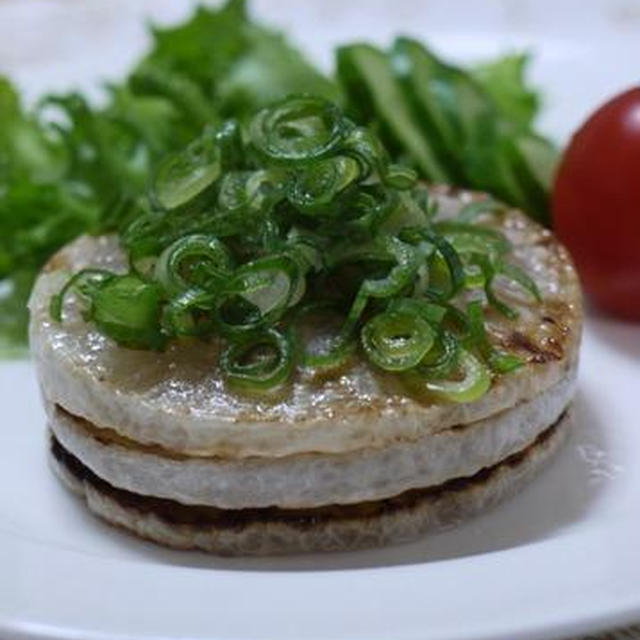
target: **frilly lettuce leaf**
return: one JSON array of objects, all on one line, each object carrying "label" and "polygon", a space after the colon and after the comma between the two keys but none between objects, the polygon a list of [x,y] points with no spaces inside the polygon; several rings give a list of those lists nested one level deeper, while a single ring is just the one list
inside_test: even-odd
[{"label": "frilly lettuce leaf", "polygon": [[[349,106],[362,98],[316,70],[284,36],[251,20],[243,0],[230,0],[219,9],[200,6],[185,23],[168,28],[151,26],[151,47],[126,78],[105,88],[106,100],[99,109],[78,93],[46,96],[35,109],[25,109],[10,81],[0,77],[0,353],[26,343],[26,301],[32,281],[41,265],[59,247],[81,233],[97,233],[119,228],[123,218],[145,206],[140,198],[160,158],[184,145],[201,133],[205,125],[216,124],[231,116],[244,122],[256,110],[275,99],[291,93],[315,93]],[[395,161],[415,163],[411,149],[432,147],[442,168],[435,177],[423,170],[421,175],[486,189],[544,218],[546,210],[550,169],[556,154],[551,144],[532,130],[540,99],[525,82],[527,55],[510,55],[468,70],[451,66],[424,49],[429,65],[420,69],[418,88],[431,112],[429,117],[418,117],[415,97],[408,94],[406,78],[395,80],[391,53],[386,74],[399,85],[394,94],[407,99],[394,118],[409,116],[413,122],[395,123],[404,131],[417,131],[426,140],[387,140]],[[372,125],[383,133],[390,129],[384,117],[374,115]],[[358,108],[350,110],[357,119]]]}]

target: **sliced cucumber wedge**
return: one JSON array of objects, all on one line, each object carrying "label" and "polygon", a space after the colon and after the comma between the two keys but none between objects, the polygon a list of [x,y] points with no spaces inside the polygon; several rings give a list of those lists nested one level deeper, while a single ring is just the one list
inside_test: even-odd
[{"label": "sliced cucumber wedge", "polygon": [[396,147],[400,146],[418,167],[425,177],[434,182],[451,182],[451,176],[438,159],[430,141],[425,135],[412,114],[399,84],[394,76],[389,57],[382,51],[368,44],[355,44],[337,49],[337,70],[340,81],[347,90],[351,107],[357,114],[360,121],[369,122],[377,117],[385,129],[381,133],[391,138]]}]

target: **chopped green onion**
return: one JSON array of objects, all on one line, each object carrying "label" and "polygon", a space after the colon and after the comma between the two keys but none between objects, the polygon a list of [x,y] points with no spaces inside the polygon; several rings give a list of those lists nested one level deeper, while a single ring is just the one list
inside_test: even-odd
[{"label": "chopped green onion", "polygon": [[397,189],[402,190],[410,189],[416,184],[417,178],[416,172],[410,168],[395,164],[391,164],[387,153],[380,141],[370,130],[362,127],[354,127],[349,133],[344,142],[344,151],[356,158],[360,166],[363,179],[369,178],[375,172],[383,183]]},{"label": "chopped green onion", "polygon": [[229,288],[257,307],[263,316],[269,314],[274,310],[288,306],[291,299],[294,295],[299,282],[304,279],[297,263],[287,256],[282,255],[265,258],[253,262],[246,265],[237,272],[233,281]]},{"label": "chopped green onion", "polygon": [[425,299],[409,298],[405,297],[393,299],[388,306],[388,310],[396,312],[406,313],[422,317],[434,327],[439,327],[442,323],[447,312],[446,308],[438,304],[433,303]]},{"label": "chopped green onion", "polygon": [[155,278],[164,288],[169,295],[174,295],[195,286],[209,287],[214,283],[220,283],[229,273],[231,269],[231,258],[225,245],[215,237],[198,234],[194,234],[178,239],[163,251],[155,265]]},{"label": "chopped green onion", "polygon": [[366,279],[361,286],[349,312],[343,330],[344,335],[351,335],[357,324],[367,304],[368,298],[386,298],[396,295],[409,285],[411,280],[418,270],[420,258],[415,248],[408,244],[401,241],[397,238],[387,236],[379,240],[376,247],[379,251],[394,259],[396,263],[384,278]]},{"label": "chopped green onion", "polygon": [[418,177],[417,173],[413,169],[397,164],[390,164],[387,168],[383,179],[386,184],[400,190],[407,190],[411,188],[416,184]]},{"label": "chopped green onion", "polygon": [[486,282],[484,274],[477,264],[467,264],[465,267],[465,288],[467,289],[474,290],[479,288],[483,288]]},{"label": "chopped green onion", "polygon": [[429,380],[442,380],[450,376],[455,370],[458,364],[460,352],[460,344],[457,338],[450,332],[445,329],[440,328],[434,346],[416,367],[415,372],[421,378]]},{"label": "chopped green onion", "polygon": [[315,234],[296,227],[292,227],[287,236],[287,244],[290,250],[302,264],[302,268],[305,272],[311,269],[317,273],[323,270],[325,263],[323,252],[325,244],[322,238]]},{"label": "chopped green onion", "polygon": [[477,349],[491,368],[496,373],[507,373],[520,367],[524,364],[522,360],[516,356],[501,351],[491,345],[486,332],[482,304],[480,301],[473,301],[467,305],[468,330],[468,334],[464,341],[468,347]]},{"label": "chopped green onion", "polygon": [[364,325],[361,334],[362,345],[370,360],[380,368],[390,371],[402,371],[415,367],[423,358],[433,345],[434,335],[430,325],[426,320],[419,316],[406,311],[392,310],[375,316]]},{"label": "chopped green onion", "polygon": [[415,245],[420,245],[425,242],[431,244],[435,249],[436,253],[426,251],[424,255],[428,257],[430,269],[429,276],[431,281],[425,293],[429,297],[438,301],[445,301],[452,298],[465,286],[465,273],[464,266],[457,251],[447,239],[425,228],[410,227],[404,230],[400,235],[402,239]]},{"label": "chopped green onion", "polygon": [[[304,368],[316,371],[326,372],[336,370],[344,366],[355,351],[357,344],[355,340],[341,335],[340,327],[342,319],[333,307],[328,302],[316,302],[307,304],[295,312],[295,323],[299,337],[299,342],[303,344],[301,356],[301,363]],[[306,325],[310,325],[311,331],[305,331]],[[334,331],[326,331],[332,326]]]},{"label": "chopped green onion", "polygon": [[433,226],[434,231],[445,236],[458,253],[480,253],[502,255],[509,252],[511,248],[510,244],[503,234],[495,230],[478,226],[468,223],[449,221],[435,222]]},{"label": "chopped green onion", "polygon": [[92,290],[98,288],[106,282],[114,278],[116,274],[102,269],[83,269],[69,278],[61,290],[55,295],[51,297],[49,308],[50,315],[56,322],[62,322],[62,312],[64,300],[68,293],[74,289],[82,295],[90,298]]},{"label": "chopped green onion", "polygon": [[512,319],[518,314],[497,295],[496,278],[508,279],[539,301],[541,295],[533,279],[509,259],[512,248],[506,237],[494,228],[477,225],[476,217],[501,209],[493,200],[471,202],[455,216],[439,219],[438,203],[425,184],[416,184],[415,170],[393,162],[374,131],[354,124],[336,106],[319,97],[304,95],[284,99],[256,114],[247,130],[231,119],[215,129],[209,127],[182,152],[161,160],[146,199],[124,198],[128,219],[122,228],[120,241],[128,254],[130,270],[125,276],[95,269],[75,274],[51,301],[51,316],[60,321],[64,298],[72,288],[83,298],[85,318],[123,347],[157,349],[180,337],[219,338],[224,344],[220,366],[231,388],[252,392],[270,391],[289,380],[297,361],[308,375],[335,375],[350,363],[356,352],[373,366],[393,373],[440,401],[471,402],[487,391],[492,373],[503,374],[522,365],[520,359],[495,347],[488,338],[480,301],[462,305],[484,293],[489,306]]},{"label": "chopped green onion", "polygon": [[287,98],[259,112],[252,122],[250,129],[251,140],[257,149],[268,158],[276,162],[306,163],[327,156],[335,150],[343,139],[346,127],[344,119],[335,105],[319,97],[313,96],[300,96]]},{"label": "chopped green onion", "polygon": [[455,217],[458,222],[467,224],[473,222],[476,218],[486,214],[494,214],[502,209],[502,205],[491,198],[481,200],[472,202],[464,206]]},{"label": "chopped green onion", "polygon": [[92,296],[91,318],[101,332],[112,338],[121,345],[136,349],[161,349],[164,345],[165,339],[160,329],[160,319],[162,297],[161,288],[155,283],[146,282],[133,275],[113,276],[105,281]]},{"label": "chopped green onion", "polygon": [[219,329],[226,335],[241,334],[254,331],[270,323],[277,322],[285,312],[292,299],[303,285],[304,275],[301,271],[300,264],[289,256],[283,254],[268,257],[251,262],[238,269],[225,287],[216,304]]},{"label": "chopped green onion", "polygon": [[307,347],[304,352],[302,358],[302,364],[305,368],[324,371],[336,370],[345,364],[356,350],[357,343],[354,339],[346,338],[339,336],[335,336],[331,339],[327,340],[322,350],[315,349],[313,351]]},{"label": "chopped green onion", "polygon": [[[436,248],[444,263],[448,271],[448,286],[443,288],[438,286],[429,286],[426,292],[426,296],[438,300],[448,300],[455,296],[464,286],[465,276],[463,265],[457,252],[448,241],[441,237],[434,234],[428,234],[427,238]],[[432,257],[432,261],[436,258]]]},{"label": "chopped green onion", "polygon": [[350,203],[345,218],[340,220],[340,224],[337,229],[338,233],[343,236],[347,233],[351,239],[356,242],[368,240],[376,235],[384,222],[398,205],[398,199],[395,192],[372,188],[362,188]]},{"label": "chopped green onion", "polygon": [[225,174],[220,183],[217,204],[220,214],[238,214],[248,219],[260,217],[265,208],[269,207],[271,203],[278,199],[285,186],[285,176],[279,170],[259,170],[255,171],[235,171]]},{"label": "chopped green onion", "polygon": [[244,152],[241,127],[237,121],[232,119],[224,122],[217,132],[215,138],[220,150],[222,168],[226,171],[238,169],[244,166],[245,162]]},{"label": "chopped green onion", "polygon": [[350,132],[344,142],[344,152],[353,156],[360,165],[360,169],[363,179],[369,178],[376,171],[381,178],[386,174],[386,169],[389,162],[387,153],[380,141],[370,130],[362,127],[354,127]]},{"label": "chopped green onion", "polygon": [[294,364],[294,347],[291,335],[287,333],[284,334],[274,329],[268,329],[261,332],[244,337],[228,346],[222,355],[220,365],[227,381],[230,385],[240,390],[255,392],[262,392],[269,391],[285,383],[291,374]]},{"label": "chopped green onion", "polygon": [[360,177],[360,167],[355,159],[345,156],[336,156],[331,158],[322,159],[301,169],[297,174],[288,193],[289,201],[302,211],[314,211],[320,207],[328,205],[339,194]]},{"label": "chopped green onion", "polygon": [[497,274],[495,266],[491,259],[487,255],[481,254],[472,254],[471,259],[474,264],[478,265],[482,273],[484,281],[484,291],[488,302],[499,312],[506,317],[513,320],[519,317],[519,313],[514,309],[499,298],[494,291],[493,286],[493,282]]},{"label": "chopped green onion", "polygon": [[149,211],[132,220],[125,228],[122,232],[120,237],[122,245],[129,253],[130,262],[134,263],[141,258],[145,258],[151,256],[157,256],[166,244],[167,226],[166,218],[158,211]]},{"label": "chopped green onion", "polygon": [[209,131],[205,131],[202,137],[192,143],[183,151],[167,157],[157,169],[153,184],[153,197],[160,207],[168,209],[174,209],[190,202],[218,179],[222,170],[220,150],[214,135]]},{"label": "chopped green onion", "polygon": [[432,394],[447,401],[460,403],[475,401],[484,395],[490,387],[491,377],[484,364],[467,350],[461,348],[458,361],[461,376],[461,380],[449,379],[444,380],[432,379],[424,379],[423,384],[424,388]]},{"label": "chopped green onion", "polygon": [[495,266],[496,272],[521,286],[526,291],[538,302],[542,301],[541,294],[537,285],[533,279],[525,272],[520,268],[515,265],[507,263],[502,260],[497,260]]},{"label": "chopped green onion", "polygon": [[196,287],[185,291],[169,302],[164,308],[161,322],[164,332],[169,335],[176,336],[204,335],[210,332],[214,326],[214,321],[211,311],[214,305],[215,295]]}]

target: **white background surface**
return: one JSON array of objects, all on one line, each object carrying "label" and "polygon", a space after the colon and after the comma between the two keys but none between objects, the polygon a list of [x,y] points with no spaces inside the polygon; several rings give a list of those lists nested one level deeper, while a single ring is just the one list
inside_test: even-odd
[{"label": "white background surface", "polygon": [[[232,560],[166,551],[120,533],[95,520],[52,478],[45,461],[44,420],[30,363],[0,364],[0,605],[0,638],[214,638],[218,640],[336,640],[348,638],[473,640],[564,637],[640,618],[640,327],[591,317],[587,324],[577,406],[579,428],[553,465],[519,497],[455,530],[409,545],[378,551],[284,559]],[[531,76],[546,91],[547,107],[541,123],[545,130],[562,140],[604,96],[637,82],[640,66],[640,2],[449,2],[396,0],[392,2],[266,2],[254,2],[255,11],[272,23],[288,27],[314,58],[329,69],[331,45],[360,37],[385,42],[398,30],[421,36],[445,53],[466,61],[525,46],[537,53]],[[146,43],[140,15],[151,12],[167,21],[184,15],[188,2],[96,2],[0,0],[0,72],[9,72],[33,99],[41,90],[95,85],[95,79],[120,74]]]}]

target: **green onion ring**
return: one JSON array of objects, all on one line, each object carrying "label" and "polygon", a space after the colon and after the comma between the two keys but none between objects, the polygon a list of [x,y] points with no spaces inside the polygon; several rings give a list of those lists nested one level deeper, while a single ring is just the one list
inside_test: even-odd
[{"label": "green onion ring", "polygon": [[[169,295],[175,295],[196,285],[205,286],[203,281],[207,281],[210,287],[213,282],[218,283],[231,271],[231,258],[225,245],[217,237],[201,234],[192,234],[179,239],[164,250],[158,259],[155,266],[155,279],[162,285]],[[181,269],[186,262],[197,262],[189,274],[182,274]]]},{"label": "green onion ring", "polygon": [[166,338],[161,331],[160,320],[162,296],[161,287],[156,283],[145,281],[134,275],[118,275],[103,282],[91,296],[90,317],[100,331],[122,345],[134,349],[161,349],[165,344]]},{"label": "green onion ring", "polygon": [[241,128],[238,122],[233,119],[225,120],[216,133],[215,138],[220,150],[222,168],[226,171],[242,167],[245,161]]},{"label": "green onion ring", "polygon": [[[343,337],[339,332],[329,340],[329,348],[319,352],[311,352],[307,347],[303,347],[301,354],[301,364],[305,369],[318,370],[325,372],[338,369],[345,364],[356,350],[357,342],[353,339]],[[311,314],[321,314],[325,312],[335,312],[333,305],[328,302],[316,302],[307,304],[294,312],[293,323],[297,328],[302,318]],[[298,328],[298,335],[301,333]],[[298,342],[303,342],[299,338]]]},{"label": "green onion ring", "polygon": [[406,298],[398,298],[391,301],[388,307],[388,311],[395,311],[412,314],[420,316],[428,322],[435,328],[439,327],[442,323],[447,311],[445,307],[431,302],[425,299]]},{"label": "green onion ring", "polygon": [[354,159],[347,156],[336,156],[319,160],[305,167],[298,172],[288,192],[288,199],[294,206],[303,212],[307,211],[312,212],[330,203],[337,195],[343,191],[361,175],[358,163]]},{"label": "green onion ring", "polygon": [[468,252],[502,255],[508,253],[511,249],[511,244],[503,234],[497,230],[486,228],[471,224],[448,220],[433,223],[433,230],[439,234],[443,234],[458,252]]},{"label": "green onion ring", "polygon": [[420,265],[420,257],[415,247],[392,236],[386,236],[376,241],[376,249],[386,255],[395,259],[396,263],[386,277],[378,279],[367,279],[362,283],[349,312],[342,332],[344,336],[350,336],[354,330],[367,304],[369,298],[386,298],[396,295],[409,285]]},{"label": "green onion ring", "polygon": [[[429,285],[425,293],[427,297],[439,302],[444,302],[452,298],[464,287],[466,275],[463,263],[457,251],[446,238],[425,228],[415,227],[408,227],[401,232],[399,237],[415,246],[419,246],[424,242],[432,243],[447,269],[448,275],[448,286],[444,288]],[[432,253],[422,251],[423,255],[429,259],[431,267],[436,256]]]},{"label": "green onion ring", "polygon": [[456,217],[456,221],[467,224],[472,222],[478,217],[485,214],[493,214],[497,213],[503,209],[503,206],[499,203],[491,198],[487,198],[479,201],[475,201],[468,204],[461,208]]},{"label": "green onion ring", "polygon": [[392,191],[370,188],[372,189],[359,191],[349,207],[347,219],[341,219],[337,232],[341,235],[347,233],[356,240],[372,238],[377,232],[380,227],[389,217],[398,203],[398,196]]},{"label": "green onion ring", "polygon": [[440,380],[449,377],[457,366],[460,352],[460,344],[457,338],[450,332],[444,329],[440,329],[436,338],[434,346],[426,356],[417,365],[415,369],[416,374],[423,378],[430,380]]},{"label": "green onion ring", "polygon": [[397,164],[388,164],[383,180],[384,183],[398,190],[408,190],[415,186],[419,175],[412,169],[403,165]]},{"label": "green onion ring", "polygon": [[287,97],[274,105],[264,109],[255,116],[250,127],[250,138],[256,148],[263,154],[274,162],[289,163],[305,163],[327,156],[339,146],[344,136],[346,123],[338,108],[330,102],[317,96],[303,95],[295,97]]},{"label": "green onion ring", "polygon": [[519,313],[500,299],[493,290],[493,282],[497,274],[494,264],[488,256],[483,254],[472,254],[470,259],[473,264],[477,264],[481,270],[485,281],[484,290],[488,303],[500,313],[506,317],[513,320],[519,318]]},{"label": "green onion ring", "polygon": [[343,366],[349,359],[355,351],[357,344],[354,339],[344,338],[341,336],[337,336],[332,340],[328,349],[320,353],[311,353],[306,348],[302,355],[302,365],[308,369],[327,371],[331,370],[335,370]]},{"label": "green onion ring", "polygon": [[525,363],[517,356],[503,352],[494,347],[490,342],[486,332],[484,316],[482,309],[482,303],[479,301],[472,301],[467,306],[468,333],[464,341],[467,346],[471,348],[475,348],[483,357],[491,369],[496,373],[504,374],[519,368]]},{"label": "green onion ring", "polygon": [[426,390],[440,398],[447,401],[460,403],[472,402],[483,396],[491,386],[491,376],[484,364],[467,350],[461,348],[458,363],[464,377],[460,380],[424,380],[423,385]]},{"label": "green onion ring", "polygon": [[434,245],[446,264],[449,274],[449,288],[444,290],[434,287],[428,287],[425,295],[435,300],[446,300],[450,299],[454,296],[463,288],[465,281],[465,274],[463,265],[457,252],[447,240],[440,236],[433,234],[428,234],[426,239]]},{"label": "green onion ring", "polygon": [[167,229],[166,219],[157,211],[150,211],[134,219],[122,230],[121,239],[122,244],[128,251],[130,263],[134,263],[141,258],[151,256],[155,256],[162,250]]},{"label": "green onion ring", "polygon": [[[235,342],[230,343],[221,356],[220,364],[223,374],[230,385],[238,389],[251,392],[261,392],[268,391],[283,384],[290,377],[294,364],[294,345],[293,340],[289,332],[282,333],[272,328],[242,338]],[[250,355],[255,350],[261,348],[272,348],[276,352],[275,357],[252,363],[244,364],[243,359]]]},{"label": "green onion ring", "polygon": [[66,296],[72,289],[76,289],[83,297],[90,297],[90,292],[86,290],[87,285],[91,289],[99,287],[103,284],[117,276],[113,273],[102,269],[87,268],[78,272],[69,278],[61,290],[50,298],[49,311],[52,318],[58,322],[62,322],[62,312],[64,300]]},{"label": "green onion ring", "polygon": [[365,324],[361,332],[361,343],[369,359],[380,368],[390,371],[403,371],[414,367],[420,362],[431,348],[434,342],[434,333],[429,323],[420,316],[404,311],[396,311],[392,310],[376,315]]},{"label": "green onion ring", "polygon": [[203,136],[190,144],[186,149],[180,152],[166,157],[158,167],[154,177],[152,191],[154,201],[162,208],[171,210],[182,206],[192,201],[220,177],[222,170],[220,150],[214,136],[206,130]]},{"label": "green onion ring", "polygon": [[258,170],[256,171],[233,171],[225,174],[220,182],[217,203],[217,207],[220,213],[237,213],[246,216],[257,217],[262,216],[264,211],[283,196],[285,190],[287,177],[281,170]]},{"label": "green onion ring", "polygon": [[215,300],[215,294],[195,287],[181,293],[164,307],[161,322],[163,329],[167,334],[175,336],[185,336],[202,335],[208,333],[214,325],[214,321],[211,316],[205,321],[195,316],[200,313],[204,317],[209,316]]},{"label": "green onion ring", "polygon": [[[301,282],[304,278],[300,263],[286,253],[263,258],[243,265],[233,275],[216,302],[216,312],[218,327],[225,335],[230,336],[252,332],[263,327],[267,324],[277,322],[284,314],[294,296],[300,292]],[[243,305],[255,310],[248,321],[230,322],[224,318],[224,306],[233,302],[234,298],[243,300]]]},{"label": "green onion ring", "polygon": [[535,281],[525,272],[519,267],[501,260],[497,260],[495,263],[495,269],[497,273],[504,276],[510,280],[516,283],[526,291],[539,303],[542,301],[541,293]]}]

